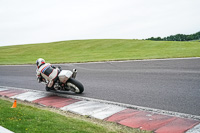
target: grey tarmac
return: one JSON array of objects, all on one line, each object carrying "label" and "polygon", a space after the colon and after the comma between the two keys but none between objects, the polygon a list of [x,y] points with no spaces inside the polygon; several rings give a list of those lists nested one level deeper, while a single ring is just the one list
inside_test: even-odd
[{"label": "grey tarmac", "polygon": [[[77,68],[78,72],[77,77],[78,80],[84,84],[85,90],[83,94],[78,95],[78,96],[98,99],[116,102],[130,105],[139,106],[183,113],[200,116],[200,112],[200,69],[200,58],[193,58],[189,59],[180,59],[154,60],[132,61],[113,61],[103,62],[85,63],[55,64],[55,66],[60,66],[64,69],[70,69]],[[17,65],[13,66],[5,65],[0,67],[0,86],[9,86],[21,88],[33,89],[43,91],[45,91],[43,84],[39,84],[36,80],[35,74],[36,65]],[[65,95],[74,95],[69,93],[68,93]]]}]

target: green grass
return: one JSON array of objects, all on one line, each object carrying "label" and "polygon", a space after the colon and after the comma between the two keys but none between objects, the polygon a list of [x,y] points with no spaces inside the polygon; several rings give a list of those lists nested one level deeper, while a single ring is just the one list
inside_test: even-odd
[{"label": "green grass", "polygon": [[112,60],[126,60],[149,59],[169,58],[190,57],[200,57],[200,42],[182,42],[172,41],[174,42],[166,41],[159,41],[139,40],[117,39],[98,39],[94,40],[79,40],[56,42],[51,43],[35,44],[24,45],[12,46],[8,46],[0,47],[0,64],[34,64],[37,58],[44,58],[47,62],[54,63],[59,63],[80,62],[105,61]]},{"label": "green grass", "polygon": [[106,127],[100,124],[79,119],[70,117],[67,117],[57,113],[46,110],[42,110],[34,107],[21,104],[17,103],[17,108],[9,108],[13,105],[12,104],[11,102],[6,100],[0,99],[0,125],[8,129],[17,133],[29,133],[27,132],[34,133],[65,133],[115,133],[120,132],[120,133],[124,132],[139,133],[145,132],[138,129],[129,129],[131,128],[125,129],[125,126],[121,129],[115,129],[109,126]]}]

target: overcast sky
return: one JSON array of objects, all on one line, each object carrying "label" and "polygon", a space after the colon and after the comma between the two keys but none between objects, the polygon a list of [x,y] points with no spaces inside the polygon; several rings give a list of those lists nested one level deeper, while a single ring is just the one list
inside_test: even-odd
[{"label": "overcast sky", "polygon": [[163,37],[180,33],[185,34],[191,34],[200,31],[200,0],[0,0],[0,46],[22,44],[49,42],[68,40],[87,39],[145,39],[151,37]]}]

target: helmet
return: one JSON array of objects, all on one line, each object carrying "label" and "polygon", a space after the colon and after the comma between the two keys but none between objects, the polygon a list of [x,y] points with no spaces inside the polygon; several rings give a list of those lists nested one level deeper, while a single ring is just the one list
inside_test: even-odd
[{"label": "helmet", "polygon": [[36,60],[36,64],[38,68],[43,64],[45,64],[45,60],[41,58],[40,58]]}]

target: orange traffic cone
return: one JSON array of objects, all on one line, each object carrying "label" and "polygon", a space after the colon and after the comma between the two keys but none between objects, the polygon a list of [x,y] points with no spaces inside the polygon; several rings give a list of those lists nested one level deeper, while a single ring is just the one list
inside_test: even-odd
[{"label": "orange traffic cone", "polygon": [[17,106],[17,100],[15,100],[11,108],[16,108]]}]

